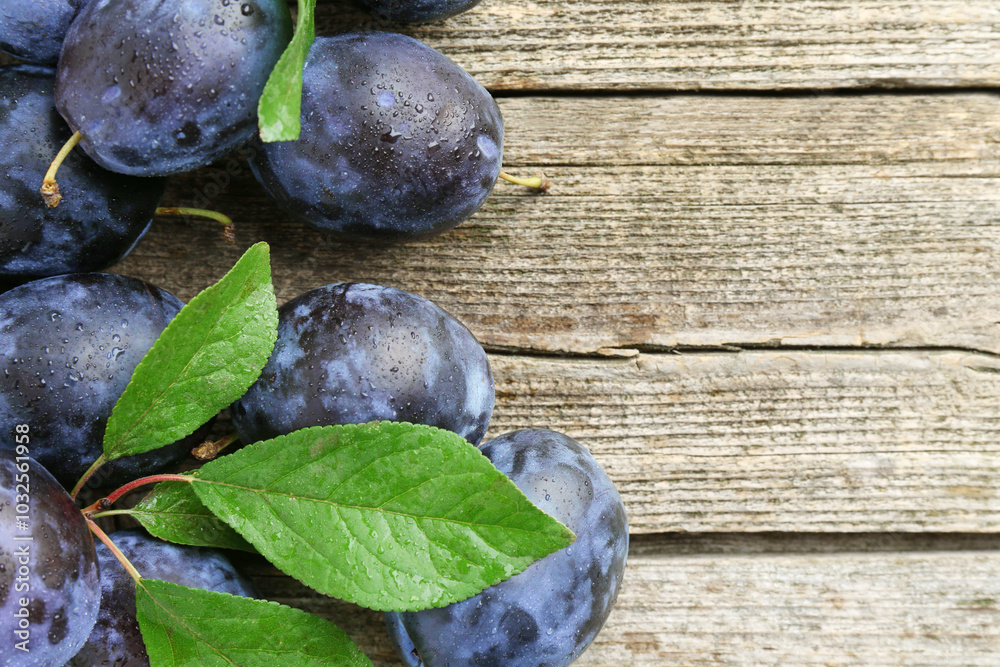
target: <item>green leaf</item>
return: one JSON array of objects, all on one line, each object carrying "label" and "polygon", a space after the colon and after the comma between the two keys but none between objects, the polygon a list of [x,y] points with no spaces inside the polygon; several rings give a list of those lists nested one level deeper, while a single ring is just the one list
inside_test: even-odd
[{"label": "green leaf", "polygon": [[258,105],[258,121],[261,137],[264,142],[297,140],[301,131],[300,122],[303,68],[307,56],[315,37],[314,15],[316,0],[298,0],[298,10],[297,23],[294,36],[272,71],[266,84]]},{"label": "green leaf", "polygon": [[152,667],[230,667],[237,665],[244,667],[371,667],[371,663],[352,640],[337,626],[314,615],[276,603],[186,587],[158,580],[142,579],[136,584],[136,609],[138,621]]},{"label": "green leaf", "polygon": [[126,511],[143,525],[149,533],[161,539],[180,544],[240,550],[256,553],[254,549],[226,523],[214,515],[200,500],[189,483],[172,481],[160,482],[140,503]]},{"label": "green leaf", "polygon": [[109,418],[104,438],[104,454],[108,460],[144,452],[172,443],[190,434],[222,409],[241,396],[256,379],[271,353],[277,336],[276,300],[271,282],[268,245],[259,243],[249,249],[231,270],[219,282],[200,293],[176,315],[141,361]]},{"label": "green leaf", "polygon": [[320,592],[378,610],[406,611],[441,606],[467,598],[525,569],[532,562],[573,542],[572,532],[536,507],[475,447],[456,434],[433,427],[387,422],[359,425],[310,428],[249,446],[203,466],[192,484],[203,503],[232,526],[275,566]]}]

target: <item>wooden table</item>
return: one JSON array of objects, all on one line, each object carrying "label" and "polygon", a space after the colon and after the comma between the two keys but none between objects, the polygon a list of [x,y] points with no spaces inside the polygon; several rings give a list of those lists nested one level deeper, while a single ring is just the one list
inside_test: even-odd
[{"label": "wooden table", "polygon": [[[544,196],[502,182],[472,221],[433,241],[388,248],[342,246],[307,228],[270,204],[239,156],[173,181],[166,202],[175,205],[209,202],[239,222],[239,246],[227,247],[211,226],[165,217],[117,271],[152,280],[186,300],[223,274],[243,248],[260,239],[271,243],[279,303],[317,285],[338,281],[378,282],[428,296],[466,323],[490,352],[498,387],[492,435],[527,426],[560,429],[588,445],[616,482],[628,506],[632,543],[624,589],[607,626],[578,665],[1000,665],[1000,99],[1000,3],[995,0],[772,0],[486,0],[473,13],[408,31],[456,60],[496,94],[506,121],[505,168],[526,175],[542,169],[556,185]],[[263,593],[328,616],[347,629],[378,665],[397,665],[378,614],[330,601],[251,563]],[[375,23],[330,1],[319,8],[321,34]]]}]

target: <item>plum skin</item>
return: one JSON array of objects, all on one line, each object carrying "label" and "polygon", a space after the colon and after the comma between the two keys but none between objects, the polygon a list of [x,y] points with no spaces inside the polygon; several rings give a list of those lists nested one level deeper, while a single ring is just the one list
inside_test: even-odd
[{"label": "plum skin", "polygon": [[[102,443],[106,422],[140,360],[183,304],[176,297],[144,281],[112,274],[88,273],[47,278],[27,283],[0,295],[0,422],[0,449],[14,449],[13,427],[20,422],[30,424],[32,435],[32,453],[66,488],[70,488],[103,452]],[[182,459],[193,445],[190,438],[164,448],[111,461],[102,467],[95,482],[108,485],[130,480]]]},{"label": "plum skin", "polygon": [[503,144],[503,120],[495,100],[471,76],[439,52],[410,37],[394,33],[362,32],[316,38],[304,66],[300,137],[297,141],[265,143],[255,140],[250,165],[259,182],[282,208],[321,230],[349,239],[379,242],[405,241],[430,237],[453,228],[472,215],[487,199],[500,173]]},{"label": "plum skin", "polygon": [[28,65],[0,67],[0,169],[7,178],[0,180],[0,208],[5,213],[0,221],[0,276],[18,277],[22,281],[37,277],[104,269],[128,254],[146,232],[166,187],[166,179],[129,177],[104,170],[83,154],[75,150],[61,165],[58,175],[63,201],[54,209],[42,204],[39,187],[52,159],[72,133],[54,108],[55,71],[51,69]]},{"label": "plum skin", "polygon": [[[78,651],[89,635],[96,619],[101,600],[99,569],[92,537],[81,512],[63,488],[39,463],[27,457],[20,457],[12,450],[0,449],[0,610],[0,635],[4,649],[4,665],[18,666],[58,667]],[[29,622],[29,652],[18,651],[14,645],[23,639],[15,635],[22,598],[28,598]],[[16,524],[16,510],[20,494],[28,495],[30,535],[32,542],[16,541],[15,537],[27,535]],[[27,582],[30,590],[23,590],[21,550],[26,548],[29,555]],[[29,478],[27,494],[22,485],[25,472]]]},{"label": "plum skin", "polygon": [[247,143],[257,130],[257,104],[269,75],[292,36],[291,19],[287,3],[281,0],[92,0],[81,11],[67,32],[57,70],[56,106],[71,128],[84,134],[80,145],[99,165],[116,172],[140,176],[163,176],[199,168]]},{"label": "plum skin", "polygon": [[628,548],[628,528],[624,505],[614,485],[588,451],[576,441],[552,430],[532,429],[507,433],[481,445],[481,451],[524,492],[532,502],[568,526],[577,535],[575,543],[532,564],[523,572],[464,601],[441,608],[414,612],[386,614],[387,628],[401,656],[412,667],[564,667],[578,658],[602,629],[620,590]]},{"label": "plum skin", "polygon": [[378,420],[407,421],[452,430],[476,445],[485,433],[494,405],[493,375],[485,352],[467,328],[431,301],[395,288],[361,283],[339,283],[312,289],[280,307],[277,343],[257,382],[232,406],[233,423],[242,441],[251,443],[311,426],[362,423]]},{"label": "plum skin", "polygon": [[48,65],[56,65],[63,41],[71,23],[87,0],[4,0],[0,9],[0,50],[30,63]]},{"label": "plum skin", "polygon": [[483,0],[357,0],[360,4],[368,8],[370,12],[386,21],[415,22],[425,22],[441,20],[467,11],[479,4]]},{"label": "plum skin", "polygon": [[[101,604],[97,620],[87,642],[68,663],[66,667],[93,667],[99,665],[114,665],[118,667],[148,667],[150,663],[136,617],[135,582],[103,543],[96,546],[100,568]],[[256,597],[257,593],[251,583],[239,574],[222,552],[214,549],[171,544],[149,536],[143,530],[131,529],[110,533],[110,539],[145,578],[156,579],[187,586],[248,597]]]}]

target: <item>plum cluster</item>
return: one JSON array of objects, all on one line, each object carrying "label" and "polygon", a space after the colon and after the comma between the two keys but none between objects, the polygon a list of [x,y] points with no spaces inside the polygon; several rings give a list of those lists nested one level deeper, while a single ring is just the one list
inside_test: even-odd
[{"label": "plum cluster", "polygon": [[[233,422],[242,441],[253,442],[311,426],[389,420],[428,424],[453,431],[477,445],[487,430],[494,404],[494,382],[487,355],[468,328],[428,299],[390,287],[359,283],[338,283],[314,289],[286,303],[279,311],[278,341],[260,377],[232,407]],[[563,435],[547,430],[522,430],[481,444],[481,451],[537,505],[566,524],[578,537],[573,545],[532,565],[528,570],[465,601],[442,609],[387,616],[387,623],[402,656],[412,665],[567,665],[582,653],[601,629],[619,592],[629,539],[623,503],[610,480],[584,446]],[[0,449],[8,468],[7,494],[14,494],[17,436],[19,419],[32,424],[32,451],[58,474],[63,485],[69,485],[98,457],[105,422],[140,358],[182,305],[176,298],[153,285],[127,277],[97,273],[60,276],[33,281],[0,295],[0,349],[11,364],[0,378]],[[144,648],[134,618],[134,591],[122,569],[110,567],[110,556],[98,548],[98,558],[88,551],[82,558],[101,562],[104,597],[100,618],[77,631],[64,659],[76,653],[89,632],[89,642],[70,664],[144,664]],[[146,576],[245,595],[252,594],[218,558],[198,550],[167,545],[138,534],[125,534],[115,542]],[[108,463],[105,482],[151,472],[183,457],[194,443],[189,439],[162,449]],[[79,512],[54,477],[44,472],[46,494],[59,499],[59,518],[35,518],[46,535],[58,535],[53,526],[61,520],[76,528],[76,540],[93,548]],[[78,596],[63,582],[51,594],[63,590],[72,600],[38,603],[38,609],[64,608],[86,620],[97,612],[75,606]],[[0,521],[12,526],[11,503],[0,498]],[[0,571],[16,571],[14,562],[0,564]],[[74,554],[59,536],[61,553]]]},{"label": "plum cluster", "polygon": [[[263,144],[257,134],[257,107],[268,77],[292,37],[291,17],[285,0],[54,0],[43,2],[12,0],[0,6],[0,49],[33,64],[0,68],[0,163],[7,179],[0,179],[0,200],[6,214],[0,222],[0,286],[45,276],[102,270],[130,252],[146,230],[166,187],[165,176],[197,169],[252,141],[251,169],[264,189],[288,212],[320,230],[347,239],[374,242],[406,241],[430,237],[457,226],[482,206],[501,172],[504,127],[500,111],[490,94],[465,71],[438,52],[412,38],[389,32],[361,32],[315,39],[303,69],[301,133],[297,140]],[[361,0],[372,13],[392,21],[437,21],[472,8],[480,0]],[[60,167],[58,185],[48,169],[62,146],[80,145]]]},{"label": "plum cluster", "polygon": [[[280,0],[167,0],[153,3],[136,0],[48,0],[44,1],[12,0],[0,6],[0,49],[33,64],[0,67],[0,168],[6,177],[0,180],[0,285],[9,286],[39,277],[102,270],[127,254],[144,234],[167,186],[163,176],[201,167],[248,142],[256,130],[258,101],[271,71],[292,36],[288,4]],[[46,206],[40,194],[48,169],[62,146],[78,140],[86,153],[72,151],[59,168],[59,187],[47,185]]]},{"label": "plum cluster", "polygon": [[[4,665],[149,665],[135,618],[134,584],[102,544],[95,548],[83,516],[65,492],[99,456],[107,419],[139,361],[183,304],[170,293],[140,280],[98,272],[128,254],[145,233],[166,189],[166,176],[202,167],[241,146],[251,145],[250,167],[259,182],[284,210],[322,231],[351,241],[393,242],[427,238],[456,227],[483,205],[501,172],[505,125],[495,100],[471,76],[443,55],[408,36],[371,30],[315,39],[304,65],[299,139],[265,144],[257,134],[257,107],[266,81],[293,34],[285,0],[9,0],[0,7],[0,49],[31,64],[0,67],[0,286],[19,283],[0,297],[0,529],[0,633],[16,638],[26,615],[33,631],[31,662],[15,653]],[[581,444],[552,430],[522,430],[482,443],[494,408],[494,381],[487,355],[470,330],[436,304],[417,295],[382,285],[337,283],[310,290],[280,308],[278,341],[260,377],[230,409],[239,439],[250,443],[310,426],[388,420],[426,424],[453,431],[480,449],[531,501],[572,528],[577,542],[471,599],[440,609],[385,616],[391,636],[406,664],[433,667],[565,666],[577,659],[604,625],[620,589],[628,545],[627,519],[621,498],[599,464]],[[168,545],[138,532],[122,532],[114,541],[144,576],[241,595],[255,594],[223,557],[213,551]],[[419,22],[445,19],[473,8],[481,0],[355,0],[385,21]],[[171,446],[106,464],[93,483],[108,486],[170,466],[185,456],[204,430]],[[59,168],[63,202],[53,192],[44,207],[38,191],[60,146],[80,143]],[[31,537],[30,597],[19,596],[20,536]],[[19,448],[18,427],[31,423],[31,460]],[[32,504],[21,503],[25,478],[30,482]]]},{"label": "plum cluster", "polygon": [[[70,496],[43,466],[23,452],[30,448],[26,446],[19,451],[0,449],[0,588],[0,639],[4,648],[3,665],[10,667],[92,667],[103,665],[146,667],[150,665],[136,619],[135,583],[104,544],[95,545],[85,519]],[[243,596],[256,596],[256,591],[221,552],[212,549],[172,545],[153,538],[138,530],[113,533],[115,544],[144,577]],[[25,443],[30,441],[28,429],[24,429]]]}]

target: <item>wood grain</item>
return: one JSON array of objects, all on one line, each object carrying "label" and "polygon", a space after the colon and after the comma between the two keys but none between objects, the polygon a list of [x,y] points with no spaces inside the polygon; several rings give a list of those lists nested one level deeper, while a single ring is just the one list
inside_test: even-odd
[{"label": "wood grain", "polygon": [[[1000,648],[1000,576],[1000,553],[955,552],[951,553],[836,554],[805,556],[682,556],[630,555],[622,592],[609,621],[593,645],[574,665],[590,667],[689,665],[952,665],[995,667]],[[250,568],[257,587],[268,597],[321,614],[346,629],[378,667],[401,666],[388,641],[381,614],[323,597],[265,566]]]},{"label": "wood grain", "polygon": [[704,0],[486,0],[474,10],[446,21],[422,26],[389,25],[344,8],[344,3],[320,2],[317,10],[318,32],[322,34],[369,28],[404,31],[446,53],[490,89],[508,91],[571,90],[755,90],[993,86],[1000,82],[1000,6],[993,0],[926,0],[895,2],[887,0],[778,0],[766,3]]},{"label": "wood grain", "polygon": [[[501,183],[482,210],[458,229],[428,242],[389,247],[361,247],[337,243],[295,221],[272,205],[241,160],[234,158],[175,180],[166,200],[173,205],[207,205],[231,214],[239,222],[241,248],[258,239],[272,242],[276,284],[281,302],[315,286],[342,280],[382,283],[422,294],[449,310],[491,348],[586,354],[636,348],[732,345],[950,347],[1000,352],[1000,114],[993,94],[790,98],[721,97],[524,99],[500,100],[509,127],[505,161],[515,172],[547,171],[557,184],[543,196]],[[147,239],[115,270],[151,280],[187,299],[218,278],[240,250],[226,247],[210,225],[161,217]]]}]

